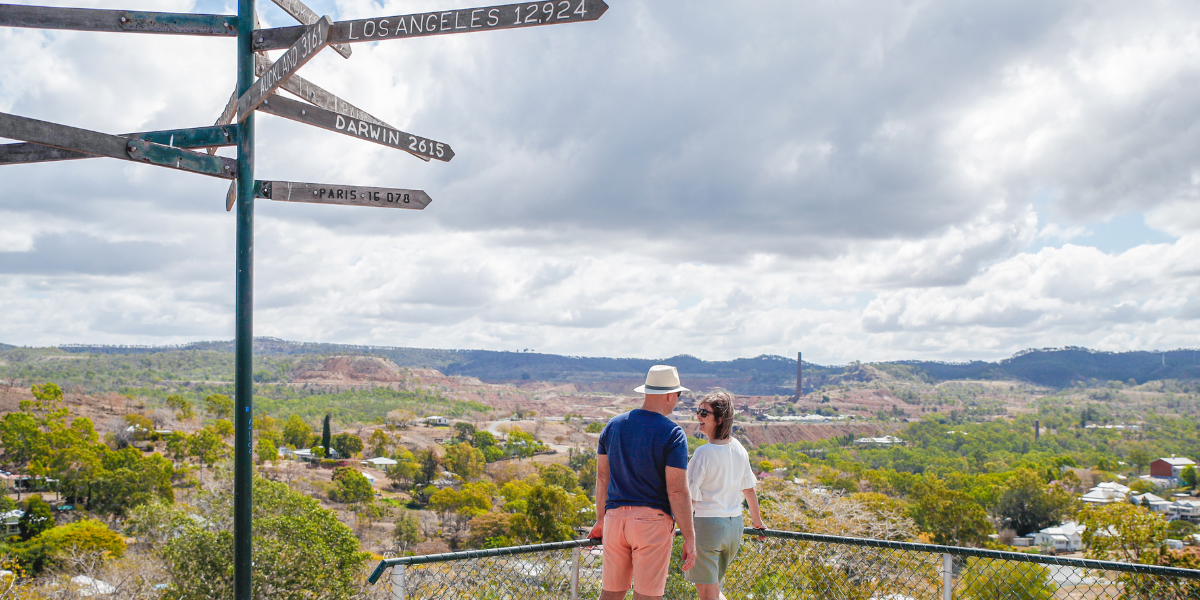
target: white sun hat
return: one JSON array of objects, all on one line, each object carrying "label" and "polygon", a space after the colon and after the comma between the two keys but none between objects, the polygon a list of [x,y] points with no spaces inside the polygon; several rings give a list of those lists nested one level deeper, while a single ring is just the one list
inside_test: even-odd
[{"label": "white sun hat", "polygon": [[655,365],[650,368],[644,385],[635,388],[634,392],[649,394],[664,394],[689,391],[689,389],[681,386],[677,369],[673,366],[663,365]]}]

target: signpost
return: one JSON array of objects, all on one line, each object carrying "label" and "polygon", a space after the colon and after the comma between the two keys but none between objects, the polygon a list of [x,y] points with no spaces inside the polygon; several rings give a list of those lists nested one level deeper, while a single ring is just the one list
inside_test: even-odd
[{"label": "signpost", "polygon": [[234,179],[237,175],[237,164],[231,159],[178,149],[150,141],[106,134],[4,113],[0,113],[0,136],[93,156],[101,156],[151,164],[227,179]]},{"label": "signpost", "polygon": [[323,48],[328,44],[328,35],[332,21],[327,16],[306,28],[303,35],[272,65],[262,75],[250,88],[239,97],[237,105],[238,122],[243,120],[292,74],[309,61]]},{"label": "signpost", "polygon": [[[553,2],[536,2],[422,13],[335,22],[330,33],[330,42],[335,43],[354,43],[448,34],[495,30],[597,20],[607,11],[608,5],[602,0],[561,0]],[[268,50],[288,47],[304,32],[304,27],[293,26],[254,31],[254,50]]]},{"label": "signpost", "polygon": [[453,158],[454,152],[447,143],[439,142],[381,125],[376,125],[276,95],[272,95],[269,99],[263,102],[259,109],[263,112],[340,133],[438,160],[447,162]]},{"label": "signpost", "polygon": [[415,190],[328,184],[305,183],[281,181],[260,181],[256,183],[256,197],[277,201],[367,206],[423,210],[431,201],[430,197],[423,190]]},{"label": "signpost", "polygon": [[[235,145],[238,132],[238,125],[224,125],[226,126],[203,127],[192,129],[159,131],[122,134],[118,137],[144,140],[177,148],[219,147]],[[0,164],[30,163],[93,158],[98,155],[33,143],[0,144]]]},{"label": "signpost", "polygon": [[[314,12],[309,7],[299,0],[271,0],[279,7],[302,24],[309,25],[316,23],[320,17]],[[344,44],[332,44],[331,48],[340,54],[345,58],[350,58],[352,51],[351,46]]]},{"label": "signpost", "polygon": [[[227,211],[236,204],[235,315],[234,563],[233,599],[251,600],[252,450],[253,217],[255,197],[276,201],[388,207],[422,210],[432,201],[424,191],[378,187],[254,180],[255,112],[261,111],[408,152],[424,160],[450,161],[455,154],[448,144],[405,133],[296,75],[298,70],[328,44],[348,59],[352,43],[598,20],[609,7],[603,0],[558,0],[549,2],[513,4],[337,22],[318,16],[299,0],[272,0],[303,25],[269,29],[257,29],[254,0],[237,0],[238,16],[29,6],[0,4],[0,26],[89,31],[237,37],[237,88],[214,126],[114,135],[0,113],[0,136],[26,143],[0,145],[0,165],[102,157],[133,161],[232,180],[226,200]],[[237,145],[237,160],[214,155],[218,146]],[[288,49],[274,64],[261,52],[275,49]],[[282,87],[305,102],[287,99],[272,93]],[[207,153],[189,151],[185,148],[209,148]]]}]

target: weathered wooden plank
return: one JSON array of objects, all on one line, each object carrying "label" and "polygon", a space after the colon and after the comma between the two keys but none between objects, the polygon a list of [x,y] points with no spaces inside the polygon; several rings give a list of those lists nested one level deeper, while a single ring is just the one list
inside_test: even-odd
[{"label": "weathered wooden plank", "polygon": [[178,149],[142,140],[137,140],[4,113],[0,113],[0,137],[13,139],[101,156],[146,163],[228,179],[236,178],[236,160]]},{"label": "weathered wooden plank", "polygon": [[49,7],[0,4],[0,26],[86,31],[148,33],[209,36],[236,36],[237,17],[230,15],[197,14],[95,9]]},{"label": "weathered wooden plank", "polygon": [[303,36],[294,43],[258,80],[254,82],[246,92],[239,97],[237,109],[239,123],[243,120],[292,74],[309,61],[323,48],[328,44],[328,35],[332,22],[328,17],[324,17],[316,23],[307,27]]},{"label": "weathered wooden plank", "polygon": [[[238,125],[219,126],[122,134],[119,136],[131,139],[140,139],[178,148],[193,148],[231,146],[236,144]],[[95,158],[90,154],[32,143],[0,144],[0,164],[19,164]]]},{"label": "weathered wooden plank", "polygon": [[231,211],[236,201],[237,193],[236,194],[237,185],[237,181],[231,182],[226,195],[226,208],[227,212]]},{"label": "weathered wooden plank", "polygon": [[276,95],[272,95],[259,107],[260,111],[390,147],[420,154],[436,160],[447,161],[453,159],[454,153],[448,144],[411,134],[389,127],[370,123]]},{"label": "weathered wooden plank", "polygon": [[[305,79],[298,75],[291,75],[280,87],[292,94],[318,107],[340,114],[377,125],[381,125],[392,129],[396,128]],[[264,70],[270,66],[270,60],[262,53],[255,53],[256,69]],[[416,152],[409,152],[414,156],[427,162],[431,159]]]},{"label": "weathered wooden plank", "polygon": [[[316,23],[320,17],[300,0],[272,0],[275,4],[303,25],[310,25]],[[331,44],[330,47],[345,58],[349,59],[352,53],[351,47],[347,44]]]},{"label": "weathered wooden plank", "polygon": [[422,210],[432,201],[425,191],[404,189],[278,181],[256,181],[256,196],[276,201],[383,207]]},{"label": "weathered wooden plank", "polygon": [[[330,43],[352,43],[515,28],[554,24],[590,21],[599,19],[609,7],[603,0],[560,0],[552,2],[526,3],[421,13],[336,22],[330,30]],[[296,41],[305,30],[302,26],[255,30],[252,40],[254,50],[266,50],[286,48]]]}]

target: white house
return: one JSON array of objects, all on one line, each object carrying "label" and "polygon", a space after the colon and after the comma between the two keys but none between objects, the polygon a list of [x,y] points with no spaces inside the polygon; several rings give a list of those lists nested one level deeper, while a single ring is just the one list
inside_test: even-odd
[{"label": "white house", "polygon": [[1082,537],[1085,527],[1074,522],[1066,522],[1058,526],[1045,528],[1034,534],[1034,544],[1038,546],[1051,546],[1057,551],[1073,552],[1082,548]]},{"label": "white house", "polygon": [[865,446],[869,445],[880,446],[903,445],[905,441],[890,435],[886,435],[881,437],[865,437],[854,440],[855,445]]},{"label": "white house", "polygon": [[1178,499],[1169,507],[1169,518],[1174,518],[1186,520],[1192,522],[1200,522],[1200,499]]},{"label": "white house", "polygon": [[398,464],[398,461],[385,457],[377,457],[362,461],[364,465],[371,466],[382,469],[386,469],[386,467]]},{"label": "white house", "polygon": [[16,509],[0,514],[0,521],[2,521],[4,529],[4,534],[6,537],[19,534],[19,522],[24,513],[21,509]]},{"label": "white house", "polygon": [[1092,489],[1081,497],[1082,502],[1093,504],[1106,504],[1121,501],[1125,501],[1131,488],[1115,482],[1106,482],[1100,484]]},{"label": "white house", "polygon": [[1169,513],[1172,502],[1151,493],[1141,494],[1142,495],[1134,494],[1129,496],[1128,499],[1131,504],[1142,506],[1148,504],[1151,511],[1156,513],[1165,514]]},{"label": "white house", "polygon": [[449,418],[442,416],[438,416],[428,416],[423,419],[426,424],[432,426],[449,426],[450,423]]}]

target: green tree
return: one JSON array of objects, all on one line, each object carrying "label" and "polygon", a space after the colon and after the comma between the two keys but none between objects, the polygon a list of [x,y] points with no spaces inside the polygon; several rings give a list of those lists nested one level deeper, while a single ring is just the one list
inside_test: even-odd
[{"label": "green tree", "polygon": [[1015,530],[1018,535],[1024,535],[1050,526],[1060,522],[1063,516],[1070,510],[1073,500],[1069,493],[1057,486],[1048,487],[1037,473],[1031,469],[1017,468],[1001,490],[994,510],[1005,527]]},{"label": "green tree", "polygon": [[603,424],[597,422],[593,422],[588,424],[585,428],[585,433],[600,433],[603,428]]},{"label": "green tree", "polygon": [[438,470],[441,463],[441,459],[432,448],[418,451],[416,456],[417,460],[417,471],[414,477],[414,483],[421,486],[431,483],[437,478]]},{"label": "green tree", "polygon": [[1186,466],[1181,473],[1181,481],[1187,486],[1195,489],[1200,481],[1200,477],[1198,477],[1198,472],[1195,466]]},{"label": "green tree", "polygon": [[85,519],[46,530],[37,537],[53,549],[54,554],[71,554],[77,552],[107,552],[112,558],[120,558],[126,550],[124,537],[108,528],[104,523],[94,519]]},{"label": "green tree", "polygon": [[962,586],[964,596],[973,600],[1053,600],[1057,587],[1051,580],[1049,569],[1043,565],[1031,563],[992,561],[971,559],[963,575]]},{"label": "green tree", "polygon": [[1151,461],[1150,453],[1143,444],[1135,444],[1130,449],[1127,456],[1128,463],[1135,468],[1135,473],[1140,475],[1142,468],[1148,465]]},{"label": "green tree", "polygon": [[307,448],[309,436],[312,434],[312,427],[308,424],[304,422],[302,418],[294,414],[289,416],[284,425],[283,432],[283,442],[295,448],[300,449]]},{"label": "green tree", "polygon": [[446,450],[445,462],[448,468],[465,480],[474,480],[483,474],[486,462],[483,452],[465,442],[449,446]]},{"label": "green tree", "polygon": [[524,458],[532,456],[541,444],[530,434],[525,432],[519,427],[513,427],[508,434],[508,439],[506,445],[506,452],[510,455],[520,458]]},{"label": "green tree", "polygon": [[[316,589],[325,600],[350,600],[358,597],[357,583],[369,555],[359,551],[359,543],[350,528],[341,523],[334,512],[321,508],[316,500],[283,484],[254,477],[253,558],[252,597],[286,600],[312,599]],[[209,600],[232,597],[233,546],[232,523],[232,493],[223,489],[203,500],[210,507],[203,521],[175,520],[185,525],[166,544],[162,555],[173,582],[165,597],[187,600]]]},{"label": "green tree", "polygon": [[391,444],[391,440],[387,433],[382,429],[375,429],[372,433],[368,441],[368,445],[371,457],[383,457],[388,455],[388,448]]},{"label": "green tree", "polygon": [[223,438],[228,438],[233,436],[235,432],[234,426],[232,422],[226,419],[217,419],[211,427],[212,431]]},{"label": "green tree", "polygon": [[169,395],[166,399],[167,406],[171,409],[176,411],[176,419],[181,420],[187,420],[194,417],[194,411],[191,403],[184,397],[180,395]]},{"label": "green tree", "polygon": [[211,429],[207,428],[197,431],[188,437],[188,453],[197,459],[201,464],[211,466],[217,461],[228,455],[231,449],[224,443],[219,435]]},{"label": "green tree", "polygon": [[279,422],[264,412],[253,420],[253,428],[258,440],[269,439],[277,448],[282,444],[283,438]]},{"label": "green tree", "polygon": [[206,411],[214,417],[218,419],[231,419],[234,405],[233,400],[227,396],[222,394],[212,394],[205,397],[203,401]]},{"label": "green tree", "polygon": [[579,509],[588,503],[587,497],[580,498],[567,493],[560,487],[539,482],[534,484],[524,499],[525,503],[523,514],[514,521],[514,533],[533,543],[542,542],[565,541],[573,538],[573,526],[579,523],[580,517]]},{"label": "green tree", "polygon": [[463,484],[461,491],[450,487],[441,489],[432,494],[429,500],[430,508],[444,515],[450,513],[456,513],[468,518],[491,511],[491,499],[495,492],[495,485],[485,482]]},{"label": "green tree", "polygon": [[410,548],[418,544],[424,540],[418,519],[406,510],[395,522],[395,527],[393,531],[393,539],[397,545],[398,552],[402,555]]},{"label": "green tree", "polygon": [[273,461],[278,459],[278,449],[273,441],[268,438],[261,438],[257,441],[256,448],[256,452],[259,463],[261,464],[268,461]]},{"label": "green tree", "polygon": [[1148,564],[1155,561],[1163,550],[1167,537],[1169,524],[1163,517],[1140,507],[1123,502],[1087,507],[1079,513],[1080,523],[1086,527],[1081,540],[1087,547],[1087,557],[1102,560],[1115,560],[1123,562]]},{"label": "green tree", "polygon": [[396,485],[405,488],[412,484],[417,472],[417,465],[415,457],[406,449],[402,449],[402,451],[397,453],[393,458],[397,460],[397,464],[390,466],[386,469],[386,473],[389,479]]},{"label": "green tree", "polygon": [[23,502],[21,507],[24,512],[18,522],[21,539],[30,540],[45,531],[55,526],[55,519],[53,511],[49,504],[43,500],[40,495],[34,494],[29,497]]},{"label": "green tree", "polygon": [[127,448],[117,451],[103,450],[100,455],[102,468],[89,488],[88,508],[96,512],[123,517],[130,509],[157,499],[169,502],[174,501],[174,491],[170,483],[175,471],[169,460],[155,453],[144,457],[141,452],[133,448]]},{"label": "green tree", "polygon": [[915,502],[912,513],[914,520],[921,529],[932,534],[933,540],[936,544],[960,546],[982,546],[993,530],[985,509],[964,492],[948,489],[942,481],[935,476],[927,476],[914,488],[913,495]]},{"label": "green tree", "polygon": [[348,459],[352,458],[364,449],[364,445],[362,439],[352,433],[344,432],[333,436],[331,442],[333,449],[337,451],[340,457]]},{"label": "green tree", "polygon": [[330,452],[331,446],[331,414],[326,414],[322,422],[322,427],[321,446],[324,450],[324,456],[331,456]]},{"label": "green tree", "polygon": [[331,499],[341,502],[350,503],[366,502],[374,499],[374,490],[369,481],[360,471],[349,467],[337,467],[334,472],[332,477],[335,487],[330,493]]},{"label": "green tree", "polygon": [[589,496],[594,498],[595,489],[597,474],[597,459],[593,457],[586,460],[580,469],[578,477],[580,488]]},{"label": "green tree", "polygon": [[467,540],[467,545],[473,548],[495,548],[515,545],[513,540],[512,525],[513,520],[523,518],[523,515],[496,513],[482,513],[472,518],[469,523],[469,536]]},{"label": "green tree", "polygon": [[475,426],[469,423],[463,422],[458,422],[453,425],[455,433],[453,439],[458,442],[472,443],[476,430]]},{"label": "green tree", "polygon": [[541,480],[550,485],[557,485],[569,493],[573,493],[577,491],[579,487],[579,481],[578,476],[565,465],[555,463],[539,468]]},{"label": "green tree", "polygon": [[490,432],[481,430],[477,430],[472,437],[471,444],[478,449],[483,450],[496,444],[496,437]]}]

